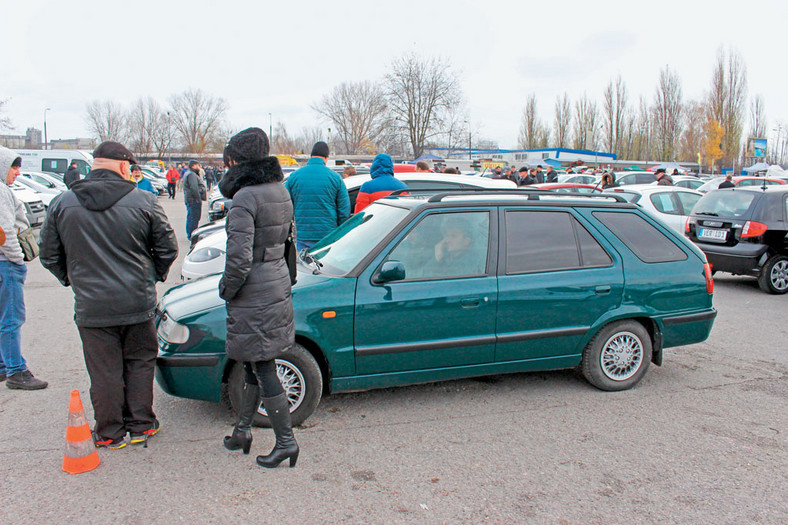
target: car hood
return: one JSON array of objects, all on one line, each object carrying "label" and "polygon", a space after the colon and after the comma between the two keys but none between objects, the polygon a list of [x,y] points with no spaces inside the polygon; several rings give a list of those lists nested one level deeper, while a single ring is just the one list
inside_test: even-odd
[{"label": "car hood", "polygon": [[[206,310],[225,306],[225,301],[219,297],[218,288],[222,274],[214,274],[172,288],[164,293],[160,302],[159,310],[167,312],[172,319],[179,320]],[[335,278],[334,277],[318,274],[313,274],[311,269],[299,263],[298,270],[297,282],[293,287],[293,295],[294,299],[304,288],[315,286]]]}]

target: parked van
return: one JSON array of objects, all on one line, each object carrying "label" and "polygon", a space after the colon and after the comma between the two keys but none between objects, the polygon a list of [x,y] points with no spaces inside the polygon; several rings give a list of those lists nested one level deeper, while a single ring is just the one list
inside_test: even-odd
[{"label": "parked van", "polygon": [[84,150],[22,150],[14,150],[22,157],[22,170],[40,171],[56,173],[63,175],[68,169],[72,161],[77,163],[77,167],[84,177],[91,171],[93,160],[92,153]]}]

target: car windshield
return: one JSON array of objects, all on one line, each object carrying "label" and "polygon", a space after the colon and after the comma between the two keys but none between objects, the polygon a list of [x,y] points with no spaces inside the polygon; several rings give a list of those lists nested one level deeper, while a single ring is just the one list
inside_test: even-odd
[{"label": "car windshield", "polygon": [[354,268],[377,244],[389,232],[409,213],[409,209],[378,203],[374,203],[362,211],[354,215],[316,244],[309,251],[310,256],[320,263],[322,272],[334,275],[344,275]]},{"label": "car windshield", "polygon": [[741,218],[745,216],[755,200],[758,194],[750,191],[718,190],[707,194],[699,200],[693,209],[693,215],[703,215],[716,216],[730,218]]}]

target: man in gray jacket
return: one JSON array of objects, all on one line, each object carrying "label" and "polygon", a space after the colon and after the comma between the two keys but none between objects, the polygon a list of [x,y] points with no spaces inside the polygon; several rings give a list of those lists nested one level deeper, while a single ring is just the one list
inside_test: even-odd
[{"label": "man in gray jacket", "polygon": [[171,265],[177,256],[177,242],[173,231],[156,197],[149,192],[137,189],[131,181],[130,163],[137,163],[130,151],[117,142],[104,142],[93,152],[94,164],[89,178],[75,182],[72,188],[54,199],[50,205],[40,235],[40,258],[42,263],[65,286],[71,286],[75,295],[75,320],[82,342],[87,369],[91,380],[90,394],[96,421],[93,438],[97,447],[120,448],[126,446],[125,434],[129,432],[131,443],[142,443],[159,430],[159,423],[152,409],[154,372],[157,353],[157,340],[154,320],[157,301],[156,282],[165,280]]},{"label": "man in gray jacket", "polygon": [[0,381],[7,381],[6,386],[11,389],[34,390],[46,388],[47,382],[34,377],[27,368],[25,359],[21,356],[21,327],[25,320],[25,309],[23,288],[27,272],[21,247],[17,239],[17,232],[29,228],[24,206],[16,197],[8,185],[13,183],[19,174],[22,161],[21,157],[11,150],[0,146],[0,175],[3,179],[0,183],[0,229],[4,238],[0,243]]},{"label": "man in gray jacket", "polygon": [[201,167],[199,163],[194,159],[189,162],[189,168],[183,176],[183,188],[184,198],[187,209],[186,231],[188,240],[191,238],[191,234],[198,226],[201,215],[202,201],[206,200],[206,189],[199,175]]}]

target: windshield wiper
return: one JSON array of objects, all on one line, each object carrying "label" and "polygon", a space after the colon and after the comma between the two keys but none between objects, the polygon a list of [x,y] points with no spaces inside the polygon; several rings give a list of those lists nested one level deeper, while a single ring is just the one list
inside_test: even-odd
[{"label": "windshield wiper", "polygon": [[299,256],[303,261],[309,265],[314,265],[315,269],[313,270],[313,274],[318,274],[323,266],[324,265],[320,262],[309,253],[308,248],[303,248],[299,254]]}]

